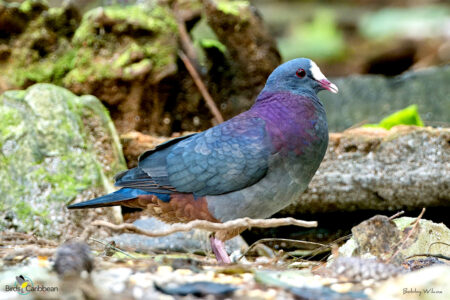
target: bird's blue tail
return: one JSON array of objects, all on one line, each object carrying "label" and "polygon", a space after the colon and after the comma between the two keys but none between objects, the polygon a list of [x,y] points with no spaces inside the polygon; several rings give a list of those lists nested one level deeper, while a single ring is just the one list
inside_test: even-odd
[{"label": "bird's blue tail", "polygon": [[66,208],[70,209],[93,208],[119,205],[119,202],[135,199],[142,195],[155,195],[160,199],[165,202],[170,200],[170,194],[164,194],[149,192],[143,190],[130,188],[123,188],[117,191],[94,199],[87,201],[70,205]]}]

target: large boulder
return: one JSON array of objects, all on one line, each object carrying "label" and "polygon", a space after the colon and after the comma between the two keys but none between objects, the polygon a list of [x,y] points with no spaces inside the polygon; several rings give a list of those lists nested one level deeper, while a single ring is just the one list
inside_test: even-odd
[{"label": "large boulder", "polygon": [[[89,220],[89,216],[100,215],[102,211],[76,212],[68,214],[64,206],[74,200],[87,200],[102,193],[113,190],[112,177],[115,173],[126,168],[119,140],[108,112],[96,97],[90,96],[77,97],[66,89],[48,84],[37,84],[25,90],[5,92],[0,98],[0,183],[0,194],[2,198],[0,205],[0,231],[13,228],[19,231],[35,232],[39,235],[55,237],[61,235],[63,228],[65,233],[75,230],[81,230]],[[106,217],[114,217],[110,209],[104,211]]]},{"label": "large boulder", "polygon": [[313,213],[368,210],[384,210],[413,209],[428,207],[450,206],[450,128],[438,128],[406,126],[396,126],[390,130],[369,128],[359,128],[338,133],[331,134],[329,146],[323,162],[309,185],[305,193],[300,196],[299,200],[282,211],[281,215],[292,215],[306,213]]}]

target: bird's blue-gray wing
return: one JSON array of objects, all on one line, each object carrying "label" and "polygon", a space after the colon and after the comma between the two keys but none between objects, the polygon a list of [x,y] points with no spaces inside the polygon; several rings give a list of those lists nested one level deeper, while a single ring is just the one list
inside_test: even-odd
[{"label": "bird's blue-gray wing", "polygon": [[193,193],[197,196],[222,194],[241,189],[256,183],[267,173],[268,161],[272,148],[265,127],[265,121],[256,117],[249,117],[244,114],[203,132],[167,144],[143,154],[135,171],[127,177],[128,173],[120,177],[116,185],[137,188],[150,191],[165,189],[169,191],[175,191],[185,193]]}]

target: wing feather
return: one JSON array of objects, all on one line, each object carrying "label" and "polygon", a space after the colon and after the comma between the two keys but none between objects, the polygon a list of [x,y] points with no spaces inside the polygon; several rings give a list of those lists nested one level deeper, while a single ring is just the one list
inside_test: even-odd
[{"label": "wing feather", "polygon": [[259,118],[248,116],[244,113],[226,122],[200,133],[171,140],[141,155],[138,167],[117,175],[116,186],[129,187],[150,191],[170,193],[172,192],[193,193],[198,196],[223,194],[250,186],[260,180],[267,172],[269,156],[273,150],[265,128],[265,121]]}]

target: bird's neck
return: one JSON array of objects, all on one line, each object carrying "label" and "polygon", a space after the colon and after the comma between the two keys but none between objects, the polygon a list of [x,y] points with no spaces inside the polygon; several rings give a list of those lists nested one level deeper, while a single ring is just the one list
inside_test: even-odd
[{"label": "bird's neck", "polygon": [[266,129],[274,146],[274,152],[292,152],[299,155],[310,149],[314,149],[313,145],[326,145],[328,141],[328,131],[325,112],[323,107],[316,95],[311,96],[294,94],[289,92],[271,92],[263,91],[250,111],[254,114],[266,121]]},{"label": "bird's neck", "polygon": [[321,105],[321,104],[317,96],[317,91],[311,88],[306,87],[302,86],[290,87],[289,91],[284,88],[279,88],[276,86],[266,84],[266,85],[259,95],[257,100],[262,97],[266,97],[263,95],[280,94],[289,94],[295,96],[305,97],[310,99],[311,100],[315,101]]}]

